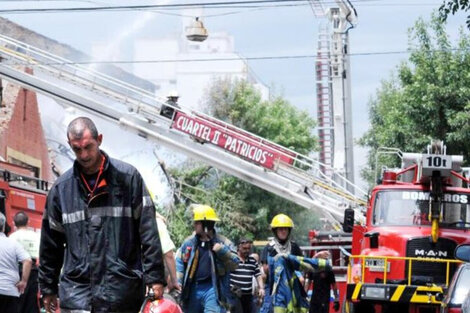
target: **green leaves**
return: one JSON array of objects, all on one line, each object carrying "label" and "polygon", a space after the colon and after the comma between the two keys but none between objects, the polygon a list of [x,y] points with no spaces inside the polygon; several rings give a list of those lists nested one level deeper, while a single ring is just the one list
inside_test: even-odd
[{"label": "green leaves", "polygon": [[[433,16],[428,23],[420,19],[410,31],[410,56],[408,61],[400,65],[397,69],[397,73],[384,81],[374,97],[369,101],[371,128],[361,139],[360,144],[371,148],[369,156],[369,169],[362,174],[371,182],[375,168],[375,153],[379,147],[391,147],[398,148],[403,151],[420,152],[429,144],[431,139],[440,139],[446,143],[449,154],[463,154],[465,159],[469,161],[470,153],[468,142],[470,134],[467,126],[470,115],[469,105],[470,101],[470,54],[470,37],[462,32],[454,50],[441,19]],[[395,166],[400,165],[387,159],[386,165]]]},{"label": "green leaves", "polygon": [[[470,1],[468,0],[449,0],[443,2],[439,9],[439,17],[443,23],[444,22],[445,22],[450,14],[454,15],[455,14],[459,11],[463,11],[467,12],[470,8]],[[467,26],[470,30],[470,16],[467,16]]]},{"label": "green leaves", "polygon": [[[186,209],[191,203],[203,203],[208,204],[215,208],[222,221],[217,226],[222,233],[232,240],[236,240],[242,236],[265,240],[271,233],[269,226],[270,221],[273,216],[281,212],[290,215],[295,221],[298,234],[297,240],[307,243],[308,230],[318,223],[317,217],[313,214],[306,214],[306,209],[298,206],[291,202],[206,166],[198,166],[180,170],[173,170],[171,174],[179,191],[175,193],[180,195],[177,207],[174,211],[177,216],[170,219],[170,225],[175,221],[176,225],[169,228],[178,234],[174,240],[178,243],[192,232],[191,220]],[[308,154],[317,148],[317,140],[313,133],[315,122],[306,112],[301,112],[280,96],[264,102],[254,86],[243,80],[218,79],[214,81],[207,91],[208,96],[204,103],[205,110],[210,115],[230,123],[245,130],[304,154]],[[185,227],[179,221],[185,220]]]},{"label": "green leaves", "polygon": [[209,96],[204,105],[209,114],[215,117],[228,122],[248,131],[275,142],[289,148],[293,148],[300,153],[306,154],[317,149],[317,142],[316,138],[312,133],[315,126],[315,121],[305,112],[300,111],[281,97],[276,97],[269,101],[262,101],[260,93],[256,90],[254,86],[243,80],[216,79],[208,91]]}]

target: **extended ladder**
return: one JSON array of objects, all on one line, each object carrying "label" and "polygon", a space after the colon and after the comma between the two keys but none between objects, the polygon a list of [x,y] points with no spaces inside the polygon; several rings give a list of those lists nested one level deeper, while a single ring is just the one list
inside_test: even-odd
[{"label": "extended ladder", "polygon": [[[161,109],[168,105],[148,91],[90,69],[74,64],[74,62],[52,54],[11,38],[0,35],[0,77],[50,97],[58,101],[87,111],[117,123],[131,131],[180,151],[191,157],[198,159],[241,179],[305,207],[315,209],[332,220],[341,221],[345,207],[350,206],[356,208],[365,204],[366,193],[340,175],[335,175],[336,181],[320,172],[320,167],[327,167],[327,165],[224,122],[201,113],[182,108],[172,107],[174,114],[169,118],[161,114]],[[353,187],[359,196],[349,191],[347,187]],[[33,69],[25,72],[24,67]]]}]

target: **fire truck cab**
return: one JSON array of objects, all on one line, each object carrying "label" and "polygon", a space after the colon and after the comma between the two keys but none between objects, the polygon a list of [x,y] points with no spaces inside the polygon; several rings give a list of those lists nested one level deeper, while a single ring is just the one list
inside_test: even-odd
[{"label": "fire truck cab", "polygon": [[41,228],[42,216],[44,211],[48,186],[47,182],[34,177],[34,174],[28,168],[5,162],[0,162],[0,211],[7,217],[7,233],[14,230],[13,216],[19,211],[23,211],[29,216],[29,227],[33,228],[35,231],[39,232]]},{"label": "fire truck cab", "polygon": [[461,174],[462,156],[445,155],[445,146],[441,146],[443,153],[434,153],[429,146],[427,154],[406,153],[402,154],[402,169],[395,171],[385,170],[380,184],[374,187],[371,192],[367,207],[365,225],[353,225],[352,212],[345,212],[345,229],[352,228],[352,254],[349,258],[346,295],[342,312],[414,312],[418,313],[439,312],[442,296],[445,292],[460,261],[454,259],[454,251],[457,245],[470,242],[470,197],[469,180]]}]

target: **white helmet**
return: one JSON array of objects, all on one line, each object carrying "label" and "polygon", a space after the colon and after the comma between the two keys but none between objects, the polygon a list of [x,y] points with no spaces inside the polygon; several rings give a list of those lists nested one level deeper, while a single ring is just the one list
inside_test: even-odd
[{"label": "white helmet", "polygon": [[176,90],[172,90],[168,93],[167,98],[178,98],[179,96],[177,91]]}]

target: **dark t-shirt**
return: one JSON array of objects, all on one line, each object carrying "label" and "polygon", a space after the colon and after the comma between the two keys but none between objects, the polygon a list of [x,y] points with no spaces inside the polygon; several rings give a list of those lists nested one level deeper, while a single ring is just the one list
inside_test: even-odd
[{"label": "dark t-shirt", "polygon": [[[277,252],[274,248],[274,247],[269,244],[267,244],[264,248],[261,255],[261,263],[264,264],[268,264],[268,256],[274,257],[277,253]],[[291,242],[291,252],[290,254],[298,256],[302,256],[303,255],[302,251],[298,245],[294,242]],[[270,280],[269,275],[267,275],[266,280],[265,286],[267,287],[270,286]]]},{"label": "dark t-shirt", "polygon": [[91,189],[93,189],[96,183],[96,178],[97,180],[98,173],[90,174],[92,175],[82,173],[83,177],[86,181],[88,185]]},{"label": "dark t-shirt", "polygon": [[329,302],[330,298],[330,293],[331,285],[335,283],[335,277],[333,271],[319,271],[321,272],[309,273],[309,278],[313,283],[313,288],[312,292],[311,303],[322,303]]},{"label": "dark t-shirt", "polygon": [[210,252],[209,250],[210,246],[209,242],[199,242],[198,249],[199,253],[198,266],[196,272],[196,281],[200,282],[203,281],[209,281],[211,278],[211,269]]}]

